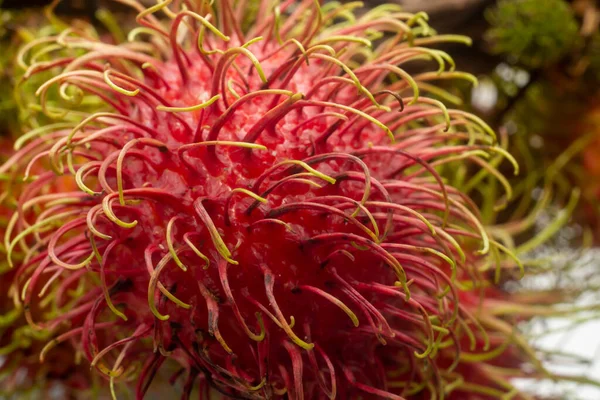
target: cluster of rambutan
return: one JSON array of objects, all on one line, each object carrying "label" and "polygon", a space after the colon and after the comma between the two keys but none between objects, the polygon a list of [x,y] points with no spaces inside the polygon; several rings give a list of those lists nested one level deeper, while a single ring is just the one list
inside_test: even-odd
[{"label": "cluster of rambutan", "polygon": [[[509,380],[516,375],[542,376],[545,370],[525,340],[514,329],[518,319],[506,317],[509,296],[492,285],[493,270],[505,278],[518,277],[520,263],[512,258],[511,244],[488,233],[472,200],[446,182],[437,170],[471,162],[502,182],[506,181],[488,160],[490,154],[514,161],[498,143],[493,131],[479,118],[459,110],[448,109],[441,100],[452,96],[430,82],[442,79],[475,79],[455,70],[450,56],[430,45],[469,40],[453,35],[437,35],[427,24],[427,15],[404,13],[394,5],[384,5],[354,16],[359,4],[289,0],[274,6],[268,1],[256,2],[165,0],[147,9],[135,0],[117,0],[138,10],[137,26],[123,44],[104,43],[94,32],[73,27],[27,44],[19,55],[27,79],[49,71],[54,75],[37,89],[40,114],[52,119],[21,137],[0,170],[10,186],[22,181],[5,228],[4,249],[8,266],[13,268],[9,291],[31,330],[54,335],[39,355],[43,363],[65,344],[84,357],[107,381],[115,396],[115,384],[137,379],[136,396],[142,398],[165,360],[181,366],[172,381],[182,379],[185,399],[196,386],[207,399],[211,390],[233,398],[346,399],[527,399]],[[409,74],[406,70],[414,63],[434,62],[434,71]]]}]

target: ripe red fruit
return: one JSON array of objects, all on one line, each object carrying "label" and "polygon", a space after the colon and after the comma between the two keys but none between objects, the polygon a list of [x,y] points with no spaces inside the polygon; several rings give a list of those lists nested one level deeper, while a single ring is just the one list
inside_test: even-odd
[{"label": "ripe red fruit", "polygon": [[[245,398],[338,399],[373,398],[479,398],[483,386],[502,393],[512,390],[498,376],[462,365],[461,350],[490,351],[483,325],[471,312],[477,310],[479,297],[469,291],[487,282],[480,268],[491,248],[496,255],[506,249],[489,238],[470,199],[444,183],[437,170],[467,158],[496,173],[484,160],[491,152],[505,155],[489,128],[477,118],[419,94],[420,89],[448,99],[449,94],[429,84],[429,80],[471,77],[444,69],[453,63],[446,53],[422,46],[464,38],[433,35],[424,15],[403,13],[392,5],[373,9],[357,19],[351,14],[356,4],[316,6],[313,1],[288,1],[272,10],[263,1],[255,15],[248,16],[246,5],[222,0],[213,7],[188,1],[166,1],[146,10],[134,1],[143,29],[132,32],[131,39],[150,34],[150,39],[111,46],[74,27],[60,35],[33,42],[23,53],[71,48],[78,56],[58,57],[42,62],[31,61],[26,77],[55,67],[58,73],[38,90],[43,111],[62,120],[25,137],[0,172],[48,168],[22,192],[4,239],[10,264],[16,248],[21,247],[28,257],[18,267],[14,283],[22,297],[29,325],[58,331],[57,338],[43,350],[42,359],[56,343],[68,341],[113,383],[134,376],[143,361],[136,394],[142,397],[165,359],[175,360],[186,373],[186,397],[197,380],[229,396]],[[411,76],[400,66],[422,58],[437,62],[440,70]],[[93,95],[106,102],[106,111],[86,114],[77,110]],[[77,183],[78,189],[50,191],[56,178]],[[66,103],[48,102],[51,92],[58,93]],[[160,10],[171,20],[165,23],[153,15]],[[510,366],[518,366],[522,360],[511,358]]]},{"label": "ripe red fruit", "polygon": [[[0,244],[0,385],[3,395],[16,398],[26,395],[30,397],[55,398],[57,394],[70,398],[71,394],[89,386],[89,372],[78,367],[71,347],[68,343],[61,344],[49,357],[45,364],[39,364],[39,354],[45,344],[51,337],[52,333],[32,329],[23,318],[23,309],[15,286],[11,284],[18,270],[9,268],[6,258],[5,244]],[[3,237],[9,220],[16,207],[15,199],[20,195],[24,185],[15,176],[3,175],[0,179],[0,233]],[[13,140],[3,135],[0,139],[0,162],[4,162],[10,157],[9,153],[13,146]],[[14,258],[15,262],[21,262],[24,255],[21,251]],[[65,187],[52,187],[52,191],[62,191]]]}]

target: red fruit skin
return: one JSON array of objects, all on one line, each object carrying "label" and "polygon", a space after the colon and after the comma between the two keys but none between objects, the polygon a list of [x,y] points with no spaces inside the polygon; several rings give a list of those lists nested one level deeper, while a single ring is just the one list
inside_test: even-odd
[{"label": "red fruit skin", "polygon": [[[184,370],[186,399],[196,379],[228,396],[240,398],[339,399],[416,399],[436,397],[457,377],[503,392],[504,388],[476,363],[462,363],[457,354],[471,345],[465,327],[474,331],[472,352],[484,352],[483,327],[478,328],[476,294],[460,292],[456,279],[471,280],[475,286],[486,280],[473,272],[486,256],[477,253],[486,234],[477,224],[477,210],[469,199],[444,183],[431,165],[444,162],[444,157],[472,151],[495,151],[484,133],[472,144],[467,127],[474,120],[457,111],[448,115],[448,128],[438,104],[425,101],[412,105],[406,81],[388,82],[387,62],[366,61],[349,74],[307,28],[297,37],[306,49],[307,64],[297,45],[282,45],[273,37],[243,46],[246,41],[236,38],[231,4],[223,0],[219,25],[232,39],[223,45],[214,31],[204,44],[221,52],[207,54],[198,49],[182,52],[174,41],[163,60],[153,60],[134,45],[118,47],[88,42],[89,55],[55,62],[69,66],[40,92],[41,102],[52,83],[68,83],[83,90],[97,89],[116,111],[80,128],[54,131],[32,141],[16,153],[19,161],[1,168],[23,171],[36,153],[79,189],[54,188],[64,199],[57,204],[43,197],[55,180],[47,174],[20,196],[18,222],[8,236],[13,239],[33,224],[42,212],[28,204],[39,200],[40,209],[69,213],[60,224],[38,234],[39,251],[19,268],[14,284],[23,292],[26,311],[41,307],[38,293],[55,270],[60,272],[49,291],[62,305],[72,289],[85,288],[66,311],[48,317],[27,311],[29,323],[54,330],[70,341],[108,380],[128,379],[142,363],[136,396],[142,399],[158,369],[166,359],[177,361]],[[390,31],[389,21],[374,16],[374,25],[367,19],[354,27],[333,28],[331,48],[342,57],[344,46],[355,52],[358,43],[342,35],[362,35],[372,27]],[[471,388],[459,386],[445,398],[465,400],[486,398]],[[502,365],[518,366],[522,358],[508,354]],[[177,33],[176,23],[186,15],[183,11],[170,25],[171,37]],[[140,78],[123,65],[114,66],[126,60],[132,61]],[[312,1],[287,2],[297,7],[310,10]],[[248,38],[261,30],[260,16]],[[216,101],[193,110],[188,109],[211,99]],[[260,61],[260,71],[246,50]],[[284,24],[289,31],[297,15]],[[494,337],[491,347],[504,343]],[[374,53],[374,60],[388,53]]]}]

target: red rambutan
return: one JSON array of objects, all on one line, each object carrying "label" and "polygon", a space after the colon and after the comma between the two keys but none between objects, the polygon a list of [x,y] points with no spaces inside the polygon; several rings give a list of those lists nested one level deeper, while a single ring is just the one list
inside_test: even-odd
[{"label": "red rambutan", "polygon": [[[269,1],[216,1],[167,0],[147,9],[134,0],[118,0],[138,10],[138,26],[121,45],[105,44],[92,32],[71,28],[58,35],[33,41],[20,54],[28,78],[46,70],[57,73],[37,90],[43,113],[60,121],[42,126],[22,137],[0,172],[37,177],[23,189],[6,230],[5,245],[9,264],[17,266],[13,285],[31,327],[57,332],[42,352],[42,361],[56,344],[68,341],[113,383],[139,375],[136,396],[143,397],[159,367],[168,359],[178,362],[185,373],[184,398],[199,380],[201,397],[209,386],[233,398],[348,399],[495,398],[518,393],[502,375],[481,365],[505,352],[508,357],[486,366],[517,368],[524,362],[517,349],[530,351],[503,320],[481,312],[479,291],[488,283],[482,268],[508,250],[486,233],[473,202],[443,180],[437,169],[470,159],[503,182],[498,171],[484,160],[492,153],[511,158],[496,144],[494,133],[481,119],[419,94],[425,91],[440,99],[454,97],[428,82],[436,79],[475,79],[456,71],[448,54],[425,46],[447,42],[469,42],[463,37],[434,34],[424,14],[408,14],[389,4],[354,17],[355,2],[345,4],[287,0],[272,8]],[[408,74],[408,64],[425,59],[437,63],[437,71]],[[90,97],[101,99],[106,109],[93,113],[77,111]],[[58,55],[42,63],[37,57],[71,49],[73,56]],[[26,255],[20,263],[12,257],[17,249]],[[65,103],[46,101],[54,93]]]},{"label": "red rambutan", "polygon": [[[90,373],[76,365],[80,364],[68,343],[62,343],[43,365],[39,363],[39,355],[45,344],[52,336],[53,332],[35,329],[28,325],[23,316],[24,311],[15,287],[11,284],[18,270],[9,268],[6,258],[6,247],[0,243],[0,255],[3,259],[0,263],[0,383],[2,395],[14,398],[27,395],[31,398],[72,398],[73,393],[79,393],[90,386]],[[0,233],[4,236],[9,219],[17,207],[16,201],[26,183],[11,174],[0,176]],[[7,137],[0,137],[0,161],[4,162],[9,155],[9,151],[13,146],[13,140]],[[56,180],[48,189],[59,192],[72,189],[64,186],[57,186],[62,180]],[[25,254],[18,250],[13,256],[16,263],[27,262]],[[35,317],[42,317],[37,312]]]}]

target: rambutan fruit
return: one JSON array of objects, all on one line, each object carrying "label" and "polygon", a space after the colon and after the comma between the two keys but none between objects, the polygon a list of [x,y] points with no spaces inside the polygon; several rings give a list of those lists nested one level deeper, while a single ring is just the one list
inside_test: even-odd
[{"label": "rambutan fruit", "polygon": [[[7,398],[73,398],[74,394],[85,393],[91,386],[90,373],[85,369],[81,369],[69,343],[61,344],[45,363],[39,363],[39,355],[46,343],[51,339],[53,332],[37,330],[27,324],[22,305],[18,299],[19,295],[11,284],[18,270],[9,268],[6,258],[6,247],[0,243],[0,379],[1,395]],[[0,178],[0,232],[4,237],[10,216],[14,213],[17,207],[16,201],[26,183],[13,176],[3,174]],[[13,145],[13,140],[6,136],[0,138],[0,162],[5,162]],[[26,255],[18,249],[13,256],[16,264],[26,261]],[[60,179],[47,189],[58,192],[68,190],[68,188],[55,185],[60,183]]]},{"label": "rambutan fruit", "polygon": [[[52,118],[41,116],[35,95],[36,89],[54,75],[51,69],[41,71],[24,79],[23,75],[27,70],[19,51],[21,47],[27,48],[30,43],[44,42],[45,38],[56,36],[69,27],[91,34],[100,40],[111,43],[122,40],[124,36],[123,29],[128,23],[120,21],[120,16],[104,8],[98,8],[95,13],[96,28],[91,22],[79,18],[77,13],[71,14],[63,20],[53,13],[59,4],[60,0],[54,0],[48,7],[21,11],[0,9],[0,130],[2,135],[9,135],[16,139],[29,129],[33,129],[54,122]],[[59,55],[63,57],[72,57],[77,55],[79,51],[68,48],[56,49],[50,54],[44,51],[29,55],[38,63],[48,62]],[[91,113],[99,106],[103,106],[104,102],[97,98],[88,97],[83,101],[70,107],[72,111]],[[54,105],[61,99],[58,94],[51,93],[46,100],[48,109],[52,110]],[[63,116],[69,119],[78,113],[72,112],[70,116]],[[69,9],[63,8],[63,12]]]},{"label": "rambutan fruit", "polygon": [[[37,330],[28,325],[24,317],[24,311],[15,287],[10,285],[18,269],[9,267],[6,257],[6,248],[2,242],[0,249],[0,385],[0,394],[9,398],[72,398],[73,394],[85,395],[92,386],[90,371],[80,368],[81,357],[73,353],[70,343],[64,343],[57,347],[46,363],[39,363],[39,354],[54,332]],[[50,72],[41,73],[25,82],[21,77],[25,71],[19,68],[20,60],[15,55],[21,46],[38,39],[57,34],[68,26],[53,15],[54,4],[41,13],[33,11],[0,10],[0,165],[11,158],[14,145],[19,146],[19,136],[27,129],[48,123],[48,118],[31,118],[32,113],[37,113],[30,100],[35,99],[35,89],[46,80],[52,77]],[[33,166],[30,179],[23,180],[18,171],[10,171],[0,174],[0,236],[4,237],[10,217],[18,207],[17,200],[26,185],[33,181],[36,174],[44,171],[44,167]],[[45,187],[45,191],[62,192],[71,190],[76,186],[69,179],[60,179]],[[14,262],[18,265],[27,257],[20,247],[14,253]],[[71,21],[82,29],[92,29],[91,25],[78,21]],[[40,62],[49,61],[44,53],[38,53],[35,58]],[[81,106],[91,110],[94,103],[89,102]],[[73,53],[68,49],[61,54]],[[50,18],[48,22],[43,14]],[[111,16],[104,16],[107,21]],[[50,105],[55,99],[50,99]]]},{"label": "rambutan fruit", "polygon": [[[474,202],[444,181],[437,170],[470,161],[504,182],[495,167],[485,160],[492,154],[513,160],[496,142],[495,134],[479,117],[447,108],[440,100],[449,94],[429,82],[441,79],[475,79],[455,70],[449,54],[426,46],[468,40],[454,35],[437,35],[427,24],[427,15],[405,13],[393,5],[380,6],[355,17],[356,3],[285,1],[273,8],[268,1],[254,2],[165,0],[147,9],[135,0],[117,0],[137,10],[139,27],[130,32],[127,43],[104,43],[95,33],[72,26],[58,34],[32,41],[22,51],[26,80],[48,70],[54,75],[36,90],[44,118],[54,118],[22,137],[0,172],[33,180],[24,187],[7,227],[4,241],[8,263],[16,269],[12,288],[31,328],[49,331],[56,335],[41,352],[42,362],[58,344],[69,342],[113,385],[137,378],[136,396],[142,399],[161,365],[169,359],[182,367],[172,380],[184,376],[184,399],[199,384],[201,398],[209,398],[209,387],[231,398],[348,399],[449,399],[527,398],[510,384],[509,378],[527,363],[543,371],[527,344],[506,320],[485,311],[486,297],[502,296],[491,284],[486,270],[496,261],[506,275],[517,276],[518,270],[508,248],[485,231]],[[408,74],[409,63],[426,60],[436,63],[435,71]],[[100,111],[81,111],[80,105],[100,98]],[[17,249],[25,254],[22,263],[14,260]],[[49,96],[64,100],[49,107]],[[51,60],[35,60],[40,53]]]}]

